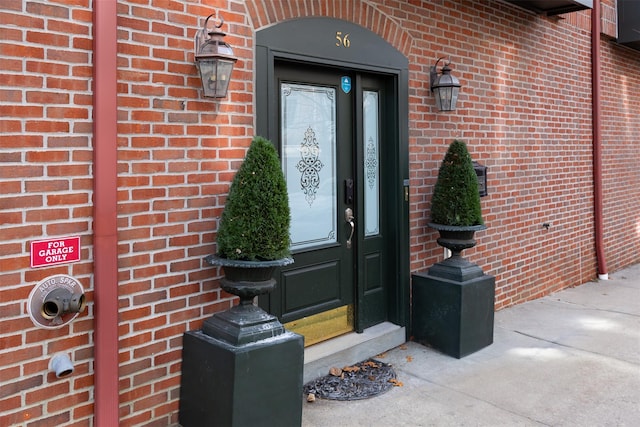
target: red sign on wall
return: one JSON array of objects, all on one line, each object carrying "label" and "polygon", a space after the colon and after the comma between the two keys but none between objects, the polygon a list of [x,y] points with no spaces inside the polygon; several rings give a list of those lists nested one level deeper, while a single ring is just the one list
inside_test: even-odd
[{"label": "red sign on wall", "polygon": [[72,237],[35,241],[31,241],[31,267],[33,268],[80,261],[80,236],[76,237]]}]

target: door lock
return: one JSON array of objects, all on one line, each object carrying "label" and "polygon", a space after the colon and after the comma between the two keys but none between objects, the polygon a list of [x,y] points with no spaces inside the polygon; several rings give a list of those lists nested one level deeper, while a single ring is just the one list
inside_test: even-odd
[{"label": "door lock", "polygon": [[350,207],[345,210],[345,221],[351,226],[351,230],[350,235],[346,243],[347,244],[347,248],[350,249],[352,245],[352,239],[354,234],[355,228],[354,218],[353,211]]},{"label": "door lock", "polygon": [[345,179],[344,184],[345,194],[344,192],[345,204],[350,205],[352,205],[354,200],[354,183],[353,179]]}]

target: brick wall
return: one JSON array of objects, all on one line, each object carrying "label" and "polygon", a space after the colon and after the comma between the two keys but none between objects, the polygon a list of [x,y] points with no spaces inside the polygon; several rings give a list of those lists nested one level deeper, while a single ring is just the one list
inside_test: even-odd
[{"label": "brick wall", "polygon": [[231,306],[231,297],[218,287],[216,269],[204,266],[202,258],[214,250],[214,235],[231,179],[243,157],[252,135],[253,120],[251,62],[253,57],[251,31],[241,13],[241,2],[216,2],[223,7],[227,39],[238,57],[228,98],[221,102],[202,98],[193,56],[193,37],[213,8],[184,2],[162,2],[162,8],[152,2],[119,1],[118,84],[119,128],[118,154],[119,276],[121,425],[136,425],[152,419],[159,425],[167,425],[177,420],[182,334],[187,330],[197,329],[205,317]]},{"label": "brick wall", "polygon": [[640,213],[637,208],[640,204],[640,169],[637,164],[640,157],[640,89],[640,61],[638,52],[611,42],[603,37],[602,52],[602,106],[603,110],[602,131],[603,153],[603,181],[605,236],[605,252],[610,271],[615,271],[639,261],[640,247]]},{"label": "brick wall", "polygon": [[[497,279],[497,309],[590,280],[596,276],[594,249],[589,11],[567,15],[566,19],[538,16],[494,0],[395,1],[391,0],[346,0],[335,7],[325,1],[227,0],[118,0],[118,196],[120,425],[170,425],[177,422],[182,332],[198,328],[204,318],[233,304],[231,297],[218,288],[218,271],[202,265],[202,257],[214,250],[215,231],[231,179],[254,133],[253,31],[286,19],[320,14],[353,21],[383,36],[409,58],[409,105],[411,271],[424,270],[443,255],[427,225],[430,198],[440,162],[452,138],[466,139],[474,158],[489,167],[489,195],[481,200],[488,230],[478,234],[478,246],[466,253]],[[0,68],[4,77],[0,89],[0,233],[0,425],[93,425],[92,174],[92,12],[90,0],[28,1],[0,0]],[[616,45],[605,36],[602,49],[603,88],[603,125],[606,258],[611,272],[640,261],[640,178],[637,166],[640,125],[640,53]],[[224,15],[227,38],[239,58],[228,97],[221,101],[202,99],[193,58],[193,35],[214,7]],[[51,274],[69,274],[80,280],[87,291],[88,307],[73,323],[58,330],[35,329],[27,314],[25,302],[35,283]],[[73,264],[35,269],[29,267],[29,241],[71,235],[82,237],[82,261]],[[437,113],[428,86],[428,69],[439,56],[451,56],[453,72],[463,85],[457,112]],[[50,356],[59,350],[70,354],[76,369],[72,376],[60,380],[46,370]]]},{"label": "brick wall", "polygon": [[[74,322],[60,329],[48,330],[35,328],[27,313],[26,301],[34,285],[44,278],[54,274],[70,274],[81,282],[91,300],[92,244],[92,150],[91,146],[92,116],[91,64],[92,60],[92,13],[89,0],[69,2],[38,2],[1,0],[0,8],[0,146],[0,425],[20,425],[45,420],[48,425],[88,424],[93,414],[92,337],[92,305]],[[81,237],[81,262],[55,267],[30,268],[30,241],[71,235]],[[59,381],[47,368],[50,356],[57,352],[67,352],[74,362],[75,370],[72,376]]]},{"label": "brick wall", "polygon": [[[416,104],[430,106],[423,114],[417,115],[410,126],[416,138],[411,161],[412,181],[415,190],[412,208],[412,244],[413,269],[426,269],[442,251],[434,244],[435,232],[426,227],[429,203],[439,164],[450,141],[455,137],[467,141],[473,158],[488,167],[489,195],[482,199],[483,214],[489,230],[478,234],[478,246],[466,254],[496,278],[496,304],[498,308],[537,297],[561,288],[590,279],[594,273],[592,226],[590,68],[588,31],[560,20],[536,16],[512,7],[492,2],[454,2],[452,12],[441,18],[435,18],[439,29],[416,41],[426,58],[415,57],[414,63],[425,63],[418,75],[426,76],[426,68],[438,55],[447,54],[453,58],[453,72],[458,74],[463,86],[458,113],[450,115],[433,112],[433,100],[426,92]],[[543,228],[542,223],[551,223],[549,230]]]}]

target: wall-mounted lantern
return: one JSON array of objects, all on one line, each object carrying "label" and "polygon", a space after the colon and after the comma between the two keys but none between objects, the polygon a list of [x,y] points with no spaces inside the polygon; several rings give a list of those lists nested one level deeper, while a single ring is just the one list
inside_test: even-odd
[{"label": "wall-mounted lantern", "polygon": [[237,58],[233,55],[233,51],[230,45],[223,40],[225,34],[219,30],[225,21],[221,17],[215,18],[214,30],[207,29],[208,21],[215,15],[213,14],[207,17],[202,28],[197,31],[194,42],[195,46],[195,57],[196,65],[199,71],[205,97],[222,98],[226,97],[232,71]]},{"label": "wall-mounted lantern", "polygon": [[455,110],[460,88],[461,86],[457,78],[451,75],[450,61],[446,61],[441,68],[440,74],[438,74],[437,64],[444,58],[442,57],[437,60],[435,65],[430,68],[430,87],[435,97],[437,107],[439,111],[451,111]]}]

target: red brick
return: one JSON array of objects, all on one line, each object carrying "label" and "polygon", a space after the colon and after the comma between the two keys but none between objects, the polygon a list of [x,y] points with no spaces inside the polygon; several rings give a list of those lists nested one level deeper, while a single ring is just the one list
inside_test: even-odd
[{"label": "red brick", "polygon": [[59,399],[50,400],[47,406],[47,409],[52,412],[56,412],[69,409],[81,403],[85,403],[89,401],[89,394],[88,390],[83,392],[77,392],[70,396],[64,396],[57,398]]},{"label": "red brick", "polygon": [[0,417],[0,425],[5,425],[9,426],[18,425],[23,425],[33,419],[36,419],[42,416],[42,405],[37,405],[25,408],[21,403],[21,398],[17,396],[4,400],[0,401],[0,408],[21,408],[13,413],[3,411],[3,413]]},{"label": "red brick", "polygon": [[26,403],[30,405],[31,404],[41,402],[48,399],[52,396],[60,395],[61,394],[68,395],[69,391],[69,382],[59,382],[58,383],[50,384],[45,388],[37,389],[31,392],[27,392],[25,398]]},{"label": "red brick", "polygon": [[[151,383],[155,385],[154,383],[158,380],[164,378],[167,374],[166,368],[155,368],[157,369],[149,370],[145,371],[138,374],[133,377],[133,386],[139,386],[147,383]],[[160,364],[156,364],[156,366]]]}]

